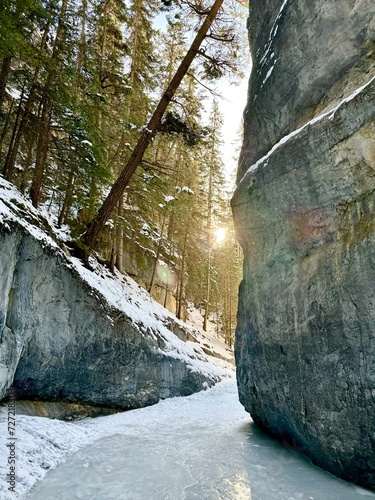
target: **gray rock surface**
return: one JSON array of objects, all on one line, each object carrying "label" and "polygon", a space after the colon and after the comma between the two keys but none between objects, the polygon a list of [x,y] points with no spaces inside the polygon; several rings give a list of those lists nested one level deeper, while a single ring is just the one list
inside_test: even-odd
[{"label": "gray rock surface", "polygon": [[374,4],[372,0],[275,0],[255,0],[250,2],[250,11],[248,23],[253,66],[249,84],[248,102],[244,117],[246,131],[243,144],[241,160],[238,175],[240,179],[248,167],[261,157],[282,137],[306,122],[347,95],[367,81],[375,72],[374,52],[375,34]]},{"label": "gray rock surface", "polygon": [[[238,176],[239,183],[232,201],[238,237],[244,250],[244,278],[241,285],[235,350],[240,400],[256,423],[282,440],[287,441],[308,455],[316,464],[345,479],[371,488],[375,487],[374,425],[375,375],[375,160],[374,3],[366,1],[268,1],[252,0],[250,12],[250,40],[254,59],[245,124],[245,136]],[[254,168],[249,168],[272,148],[272,152]],[[272,72],[266,77],[272,65],[271,60],[277,60]],[[283,137],[300,128],[298,132],[279,142]]]},{"label": "gray rock surface", "polygon": [[[190,394],[211,385],[220,379],[214,370],[197,368],[197,358],[208,361],[198,346],[196,358],[191,348],[192,355],[180,356],[166,347],[167,340],[157,331],[157,320],[153,331],[134,321],[133,316],[111,306],[98,291],[85,281],[67,256],[56,246],[43,239],[36,238],[15,219],[0,223],[0,300],[0,398],[4,398],[11,383],[15,387],[18,399],[31,399],[69,402],[122,409],[136,408],[156,403],[161,398]],[[174,322],[160,314],[160,326],[165,321]],[[23,210],[18,216],[27,218],[27,212]],[[183,327],[176,325],[182,337]]]}]

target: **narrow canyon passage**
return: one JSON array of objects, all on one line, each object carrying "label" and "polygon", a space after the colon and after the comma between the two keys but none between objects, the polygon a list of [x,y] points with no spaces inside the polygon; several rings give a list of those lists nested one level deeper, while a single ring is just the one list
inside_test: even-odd
[{"label": "narrow canyon passage", "polygon": [[266,436],[257,429],[238,401],[235,380],[231,379],[218,384],[215,388],[188,397],[165,400],[155,406],[95,419],[88,419],[71,425],[83,427],[99,439],[67,458],[66,462],[49,473],[27,496],[28,500],[82,499],[109,500],[172,500],[177,499],[222,500],[309,500],[352,500],[369,497],[375,498],[371,492],[337,479],[333,476],[311,465],[306,458]]}]

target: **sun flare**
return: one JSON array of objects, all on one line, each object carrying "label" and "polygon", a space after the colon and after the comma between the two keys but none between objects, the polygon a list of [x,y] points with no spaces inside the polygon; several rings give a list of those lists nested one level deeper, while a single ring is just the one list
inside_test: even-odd
[{"label": "sun flare", "polygon": [[217,228],[214,232],[215,237],[215,241],[219,244],[223,243],[226,237],[226,228],[220,227],[221,228]]}]

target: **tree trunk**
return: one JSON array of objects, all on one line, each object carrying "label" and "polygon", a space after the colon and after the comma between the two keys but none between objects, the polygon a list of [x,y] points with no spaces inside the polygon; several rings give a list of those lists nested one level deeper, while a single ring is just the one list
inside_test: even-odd
[{"label": "tree trunk", "polygon": [[[25,132],[29,122],[29,119],[35,99],[37,87],[41,70],[41,66],[38,66],[35,70],[31,86],[29,93],[18,129],[14,128],[14,137],[10,144],[4,168],[4,175],[12,177],[18,152],[22,138]],[[41,44],[41,51],[44,50],[49,32],[49,26],[48,24],[44,32]],[[22,98],[20,104],[21,106]]]},{"label": "tree trunk", "polygon": [[149,293],[152,294],[152,290],[154,283],[157,267],[158,261],[160,256],[162,239],[164,235],[164,230],[166,219],[166,211],[165,211],[162,224],[161,232],[158,244],[157,251],[154,264],[152,275],[150,283],[148,290]]},{"label": "tree trunk", "polygon": [[[0,73],[0,114],[2,111],[5,98],[6,90],[6,85],[8,80],[11,67],[12,55],[13,54],[9,54],[4,57]],[[15,24],[14,26],[17,31],[20,27],[21,17],[23,10],[23,2],[17,2],[17,5],[15,15]]]},{"label": "tree trunk", "polygon": [[212,226],[213,192],[213,176],[212,157],[211,160],[211,164],[209,174],[208,198],[207,217],[208,248],[207,271],[206,291],[205,306],[205,312],[203,324],[203,330],[207,332],[207,327],[209,312],[210,293],[211,283],[211,257],[212,235]]},{"label": "tree trunk", "polygon": [[186,74],[219,10],[222,6],[223,0],[215,0],[214,4],[198,32],[193,42],[162,97],[147,126],[143,131],[135,147],[131,156],[101,207],[97,214],[89,225],[81,240],[85,259],[87,261],[88,256],[95,245],[99,234],[119,200],[129,182],[143,158],[145,152],[148,146],[156,134],[160,126],[162,118],[166,109],[173,97],[183,78]]},{"label": "tree trunk", "polygon": [[33,179],[30,191],[30,197],[34,207],[38,207],[40,201],[41,189],[43,181],[44,171],[48,153],[50,137],[50,125],[51,111],[50,100],[47,98],[43,107],[41,121],[41,128],[38,139],[36,153],[36,161]]},{"label": "tree trunk", "polygon": [[9,74],[10,72],[12,56],[7,56],[9,57],[4,58],[0,73],[0,112],[2,112],[5,98],[6,90],[6,86],[8,79]]},{"label": "tree trunk", "polygon": [[[17,129],[18,119],[14,126],[12,139],[10,143],[7,156],[4,167],[4,176],[10,180],[12,179],[16,161],[17,156],[22,138],[26,129],[29,117],[35,97],[35,85],[33,84],[26,102],[25,108],[23,113],[19,127]],[[22,98],[19,104],[19,111],[21,107]]]},{"label": "tree trunk", "polygon": [[13,165],[12,169],[9,168],[8,161],[11,152],[16,138],[18,125],[20,119],[22,106],[22,102],[24,94],[24,88],[23,88],[20,100],[17,111],[16,118],[11,137],[7,156],[5,162],[3,170],[3,174],[6,179],[11,182],[12,182],[13,178],[15,163],[14,161]]},{"label": "tree trunk", "polygon": [[72,203],[74,183],[74,176],[75,166],[73,166],[70,171],[69,174],[67,186],[65,191],[65,195],[63,203],[58,219],[58,227],[61,228],[61,227],[65,222],[66,218],[66,214]]},{"label": "tree trunk", "polygon": [[26,159],[24,163],[24,167],[21,178],[20,191],[24,194],[25,194],[27,186],[29,173],[32,162],[34,145],[35,143],[36,135],[34,131],[32,131],[28,143],[27,154]]},{"label": "tree trunk", "polygon": [[[207,271],[206,290],[205,307],[205,311],[203,325],[203,331],[207,331],[208,322],[209,310],[210,293],[211,275],[211,241],[209,241],[208,257],[207,264]],[[210,237],[209,240],[211,239]]]},{"label": "tree trunk", "polygon": [[1,153],[4,140],[8,130],[8,128],[12,114],[15,102],[15,99],[13,98],[12,97],[9,109],[7,115],[5,123],[1,134],[0,141],[0,153]]},{"label": "tree trunk", "polygon": [[42,184],[46,162],[48,154],[50,138],[50,127],[52,107],[52,102],[49,93],[55,82],[57,69],[56,67],[58,58],[59,58],[66,35],[66,29],[65,25],[68,0],[62,0],[59,21],[54,42],[51,58],[52,63],[51,68],[47,76],[43,91],[42,104],[42,114],[41,123],[37,145],[36,156],[36,163],[33,181],[30,191],[31,201],[36,208],[39,204]]},{"label": "tree trunk", "polygon": [[178,301],[178,305],[177,318],[180,319],[182,318],[183,292],[184,290],[184,275],[185,271],[186,255],[187,242],[188,230],[188,226],[186,223],[186,228],[183,245],[182,259],[181,268],[181,275],[179,293]]},{"label": "tree trunk", "polygon": [[123,273],[123,258],[124,236],[124,227],[121,219],[123,218],[124,213],[123,202],[124,204],[123,196],[121,196],[119,201],[118,208],[118,216],[121,220],[117,223],[116,232],[116,264],[115,262],[116,267],[120,273]]}]

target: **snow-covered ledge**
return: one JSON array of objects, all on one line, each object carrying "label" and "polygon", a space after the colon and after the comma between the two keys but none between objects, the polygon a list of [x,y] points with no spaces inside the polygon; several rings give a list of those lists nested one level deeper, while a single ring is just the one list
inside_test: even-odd
[{"label": "snow-covered ledge", "polygon": [[[169,312],[158,304],[131,279],[120,275],[114,276],[105,268],[93,261],[94,272],[87,270],[78,259],[72,258],[59,247],[57,236],[44,217],[30,205],[12,185],[0,179],[0,274],[2,285],[0,293],[0,394],[3,399],[9,387],[13,384],[19,398],[65,401],[125,409],[147,406],[170,396],[191,394],[212,385],[234,370],[223,360],[206,355],[198,343],[181,341],[167,326],[178,322]],[[188,328],[182,322],[174,331]],[[189,337],[198,335],[192,328]]]}]

